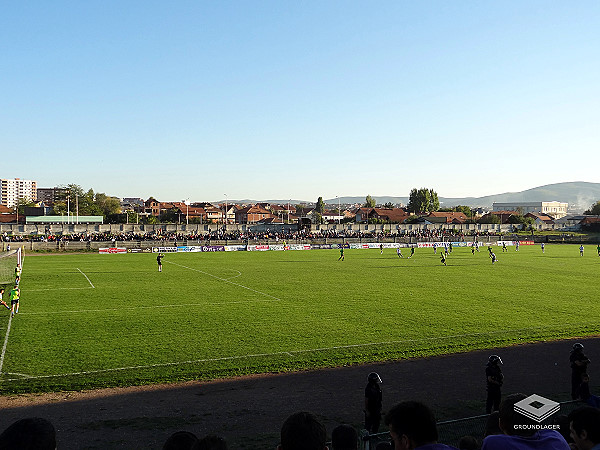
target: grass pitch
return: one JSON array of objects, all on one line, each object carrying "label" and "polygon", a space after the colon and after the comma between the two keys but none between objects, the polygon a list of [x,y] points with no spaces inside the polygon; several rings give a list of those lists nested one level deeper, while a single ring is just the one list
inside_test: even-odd
[{"label": "grass pitch", "polygon": [[468,248],[455,248],[444,267],[432,249],[417,249],[413,259],[398,259],[394,249],[345,250],[345,261],[338,261],[338,250],[267,252],[178,253],[165,255],[162,274],[157,271],[156,254],[99,255],[95,254],[27,256],[21,286],[21,310],[9,324],[8,310],[0,310],[0,337],[3,343],[0,393],[64,390],[213,378],[273,371],[287,371],[460,352],[516,343],[598,334],[600,307],[597,297],[597,277],[600,270],[600,257],[590,251],[582,258],[576,245],[547,245],[543,255],[539,246],[521,246],[519,253],[511,246],[506,254],[494,246],[499,261],[493,266],[485,247],[473,256]]}]

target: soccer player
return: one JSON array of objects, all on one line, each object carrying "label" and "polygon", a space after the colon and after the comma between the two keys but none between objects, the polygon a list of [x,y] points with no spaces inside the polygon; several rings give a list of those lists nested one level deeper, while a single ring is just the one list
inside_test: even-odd
[{"label": "soccer player", "polygon": [[491,261],[492,259],[492,264],[493,264],[497,261],[497,257],[496,256],[492,251],[490,254]]},{"label": "soccer player", "polygon": [[400,258],[404,257],[403,256],[401,252],[401,250],[398,246],[397,251],[397,256]]},{"label": "soccer player", "polygon": [[438,253],[437,252],[437,243],[434,242],[433,244],[434,254]]},{"label": "soccer player", "polygon": [[471,247],[472,255],[474,255],[475,251],[476,244],[474,242],[473,245]]},{"label": "soccer player", "polygon": [[10,306],[3,300],[4,290],[3,288],[0,288],[0,304],[4,305],[6,308],[10,310]]},{"label": "soccer player", "polygon": [[580,256],[584,256],[584,247],[582,244],[579,249],[580,251]]},{"label": "soccer player", "polygon": [[443,253],[441,253],[441,263],[445,265],[445,266],[447,265],[446,262],[446,255]]},{"label": "soccer player", "polygon": [[488,245],[488,250],[490,258],[491,256],[493,252],[492,253],[492,249],[491,245]]},{"label": "soccer player", "polygon": [[413,247],[415,246],[411,247],[411,252],[409,257],[408,257],[409,259],[414,255],[415,251],[415,247]]},{"label": "soccer player", "polygon": [[13,317],[17,312],[18,314],[19,306],[20,290],[16,284],[13,289],[10,291],[11,309],[11,317]]},{"label": "soccer player", "polygon": [[542,253],[545,253],[545,244],[543,243],[541,243],[541,247]]},{"label": "soccer player", "polygon": [[502,245],[502,252],[507,252],[508,250],[506,244],[506,242],[503,242]]},{"label": "soccer player", "polygon": [[340,258],[339,256],[338,261],[341,260],[343,261],[344,259],[344,248],[342,245],[340,248]]},{"label": "soccer player", "polygon": [[383,254],[383,244],[380,244],[380,254]]},{"label": "soccer player", "polygon": [[159,254],[157,257],[158,271],[161,272],[162,272],[162,259],[164,256],[164,254],[160,253]]},{"label": "soccer player", "polygon": [[515,250],[518,251],[519,251],[520,241],[516,241],[515,246]]},{"label": "soccer player", "polygon": [[598,244],[597,249],[598,255],[600,258],[600,244]]},{"label": "soccer player", "polygon": [[17,265],[15,269],[15,278],[20,278],[22,271],[22,270],[20,266],[21,265]]}]

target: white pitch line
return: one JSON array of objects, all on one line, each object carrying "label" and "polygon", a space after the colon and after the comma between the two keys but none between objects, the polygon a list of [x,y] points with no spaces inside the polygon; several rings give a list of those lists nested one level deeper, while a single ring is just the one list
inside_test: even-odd
[{"label": "white pitch line", "polygon": [[[462,337],[468,337],[506,333],[506,330],[498,330],[489,332],[451,335],[413,339],[376,342],[319,348],[296,350],[282,351],[278,352],[232,356],[216,358],[192,360],[167,363],[161,363],[146,365],[130,366],[115,368],[48,375],[33,376],[23,375],[29,379],[37,379],[59,377],[94,374],[112,372],[136,369],[143,369],[201,363],[237,360],[250,358],[276,356],[281,355],[291,356],[298,354],[334,350],[381,345],[411,343],[430,340],[441,340]],[[511,332],[519,332],[538,329],[539,328],[529,328],[509,330]],[[19,377],[14,379],[6,379],[3,381],[10,381],[19,380]]]},{"label": "white pitch line", "polygon": [[95,287],[90,280],[86,274],[82,272],[78,267],[77,269],[87,280],[93,289],[94,287],[95,289]]},{"label": "white pitch line", "polygon": [[2,369],[4,361],[9,335],[11,327],[12,319],[12,313],[9,317],[6,334],[5,333],[5,338],[2,350],[0,356],[0,374],[2,373]]},{"label": "white pitch line", "polygon": [[165,261],[165,262],[184,268],[204,274],[224,282],[232,284],[232,285],[246,289],[256,293],[262,295],[272,298],[277,301],[283,301],[279,298],[271,295],[245,286],[238,283],[233,282],[228,279],[219,277],[204,271],[186,266],[169,261]]},{"label": "white pitch line", "polygon": [[44,291],[66,290],[85,290],[94,289],[94,287],[57,287],[53,288],[47,288],[31,289],[27,289],[27,292]]},{"label": "white pitch line", "polygon": [[225,280],[230,280],[241,276],[242,274],[241,272],[233,269],[230,269],[235,271],[239,274],[231,277],[225,278]]}]

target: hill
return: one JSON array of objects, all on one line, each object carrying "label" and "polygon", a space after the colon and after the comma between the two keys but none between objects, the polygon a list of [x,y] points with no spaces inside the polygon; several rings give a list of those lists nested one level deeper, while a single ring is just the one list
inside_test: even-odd
[{"label": "hill", "polygon": [[[565,182],[541,186],[518,192],[510,192],[480,197],[465,197],[461,198],[439,197],[441,205],[446,208],[458,205],[465,205],[473,207],[483,207],[490,208],[494,202],[522,202],[553,201],[568,202],[569,210],[575,212],[582,212],[600,199],[600,183],[580,182]],[[408,204],[408,197],[374,196],[378,204],[383,204],[388,202]],[[340,197],[339,201],[346,204],[363,203],[365,197]],[[337,204],[339,199],[326,199],[325,204]]]}]

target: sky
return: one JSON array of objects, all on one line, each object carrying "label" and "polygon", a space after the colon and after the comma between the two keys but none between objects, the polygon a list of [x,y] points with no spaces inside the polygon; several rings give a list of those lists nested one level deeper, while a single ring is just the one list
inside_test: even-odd
[{"label": "sky", "polygon": [[407,196],[412,188],[431,187],[442,197],[478,196],[517,191],[562,181],[600,181],[600,1],[362,1],[111,1],[33,1],[4,3],[0,17],[0,177],[36,180],[39,188],[73,183],[118,197],[154,197],[162,201],[195,201],[293,199],[313,201],[344,196]]}]

